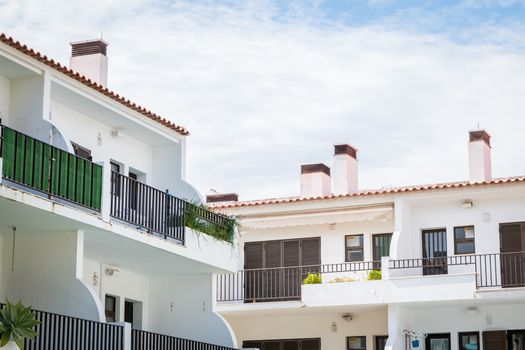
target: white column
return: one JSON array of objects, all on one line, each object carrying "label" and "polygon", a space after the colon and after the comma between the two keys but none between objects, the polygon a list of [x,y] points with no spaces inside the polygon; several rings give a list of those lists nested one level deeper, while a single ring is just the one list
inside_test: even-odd
[{"label": "white column", "polygon": [[381,274],[382,280],[390,280],[389,265],[390,258],[387,256],[383,256],[381,259]]},{"label": "white column", "polygon": [[119,325],[123,327],[123,350],[131,350],[132,329],[132,324],[125,322],[119,322],[113,324]]},{"label": "white column", "polygon": [[103,168],[102,185],[102,194],[101,209],[102,219],[108,223],[110,218],[111,202],[111,166],[109,160],[105,160],[102,164]]}]

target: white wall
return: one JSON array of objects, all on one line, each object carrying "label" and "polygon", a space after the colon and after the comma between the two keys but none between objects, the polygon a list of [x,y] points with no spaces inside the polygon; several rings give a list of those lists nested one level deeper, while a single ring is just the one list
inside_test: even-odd
[{"label": "white wall", "polygon": [[152,316],[150,320],[150,329],[155,332],[227,346],[234,346],[228,327],[221,318],[213,312],[212,307],[213,300],[212,285],[213,280],[211,274],[193,274],[191,275],[179,275],[167,277],[152,277],[150,281],[151,290],[150,297],[150,311]]},{"label": "white wall", "polygon": [[[282,239],[289,239],[311,237],[321,237],[321,264],[345,263],[345,235],[364,234],[364,261],[372,261],[373,257],[372,242],[372,234],[388,233],[392,233],[394,228],[393,221],[368,221],[366,222],[339,223],[335,225],[335,229],[331,230],[330,225],[322,225],[300,226],[270,229],[254,229],[242,232],[240,240],[241,248],[245,242]],[[239,269],[242,269],[244,260],[244,250],[240,249]]]},{"label": "white wall", "polygon": [[485,195],[475,194],[473,200],[473,207],[466,209],[461,206],[462,200],[470,198],[473,194],[467,191],[463,192],[457,191],[453,197],[436,198],[435,196],[409,204],[405,202],[404,210],[411,214],[403,216],[404,222],[402,228],[398,254],[398,258],[422,258],[422,229],[447,228],[447,248],[449,256],[454,255],[454,226],[468,226],[473,225],[475,229],[475,254],[500,253],[499,230],[499,223],[525,221],[525,202],[519,194],[524,191],[519,189],[515,193],[503,192],[499,195],[491,191],[487,191]]},{"label": "white wall", "polygon": [[99,310],[95,301],[83,283],[77,279],[78,258],[83,256],[79,249],[82,245],[82,233],[74,231],[60,232],[29,232],[17,231],[15,243],[14,264],[14,271],[11,270],[13,233],[3,235],[4,246],[1,256],[2,279],[0,285],[1,295],[16,301],[20,299],[25,304],[31,305],[36,309],[95,320],[99,320]]},{"label": "white wall", "polygon": [[[142,315],[141,319],[137,320],[136,328],[147,330],[149,317],[149,295],[150,291],[149,284],[149,277],[144,275],[125,270],[119,267],[109,266],[93,260],[88,259],[84,259],[83,280],[85,284],[92,288],[102,304],[105,304],[105,295],[111,295],[117,297],[119,304],[117,308],[117,322],[124,322],[124,304],[126,300],[142,303]],[[111,268],[119,270],[112,275],[106,274],[106,268]]]},{"label": "white wall", "polygon": [[[339,312],[317,312],[296,310],[293,315],[277,314],[269,316],[253,316],[231,317],[227,318],[235,332],[239,346],[244,340],[251,340],[289,339],[300,338],[321,338],[321,348],[328,350],[346,350],[346,336],[367,336],[367,349],[373,349],[374,336],[380,336],[387,335],[387,307],[376,308],[350,311],[353,316],[353,321],[344,321],[340,315],[346,311],[343,307]],[[337,324],[337,332],[333,333],[331,329],[332,321]]]},{"label": "white wall", "polygon": [[[54,101],[52,101],[51,106],[53,123],[62,133],[65,138],[91,150],[94,162],[105,161],[111,159],[124,164],[125,168],[120,170],[126,175],[130,167],[146,174],[146,183],[150,184],[152,171],[152,150],[149,145],[133,138],[126,136],[125,131],[120,132],[118,137],[111,136],[112,126],[101,123],[91,118]],[[102,139],[102,144],[98,145],[98,136],[100,132]]]},{"label": "white wall", "polygon": [[0,75],[0,117],[2,120],[3,124],[8,124],[10,111],[10,80]]},{"label": "white wall", "polygon": [[[390,309],[392,317],[401,321],[401,327],[398,327],[396,337],[399,340],[394,347],[394,349],[402,349],[402,335],[398,333],[403,328],[429,334],[432,333],[451,333],[451,350],[458,350],[458,332],[480,331],[480,336],[483,331],[498,330],[508,330],[525,329],[525,323],[524,319],[525,311],[525,303],[518,303],[516,304],[486,305],[482,304],[477,306],[477,314],[473,315],[466,314],[467,306],[460,306],[437,304],[430,306],[395,306]],[[423,341],[422,348],[424,350],[424,343]]]}]

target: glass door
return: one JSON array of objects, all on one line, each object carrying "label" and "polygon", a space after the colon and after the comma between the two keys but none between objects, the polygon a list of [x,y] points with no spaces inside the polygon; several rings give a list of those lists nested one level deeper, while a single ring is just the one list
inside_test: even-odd
[{"label": "glass door", "polygon": [[429,334],[426,339],[426,350],[451,350],[450,339],[450,335],[451,334],[448,333],[444,334]]}]

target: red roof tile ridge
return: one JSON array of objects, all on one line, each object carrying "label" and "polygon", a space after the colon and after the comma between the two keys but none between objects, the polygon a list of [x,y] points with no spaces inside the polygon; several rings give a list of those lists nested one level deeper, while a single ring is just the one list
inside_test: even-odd
[{"label": "red roof tile ridge", "polygon": [[515,176],[511,177],[496,178],[489,181],[479,182],[474,183],[467,181],[463,181],[416,185],[396,187],[375,189],[362,190],[357,192],[344,195],[334,195],[314,197],[287,197],[252,200],[226,203],[208,204],[212,209],[221,209],[276,204],[282,204],[307,201],[315,201],[336,199],[387,194],[424,191],[430,190],[451,189],[482,186],[509,183],[520,183],[525,182],[525,176]]},{"label": "red roof tile ridge", "polygon": [[90,79],[62,65],[56,61],[24,45],[3,33],[0,33],[0,42],[1,42],[17,50],[22,53],[27,55],[49,66],[91,88],[131,109],[140,113],[152,120],[184,136],[189,135],[189,131],[185,128],[165,119],[141,106],[138,105],[103,86],[94,82]]}]

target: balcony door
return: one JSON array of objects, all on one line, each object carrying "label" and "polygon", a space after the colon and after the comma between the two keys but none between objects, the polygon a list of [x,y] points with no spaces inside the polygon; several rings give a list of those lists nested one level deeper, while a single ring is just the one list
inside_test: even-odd
[{"label": "balcony door", "polygon": [[433,230],[423,230],[422,234],[423,252],[423,275],[430,275],[447,274],[447,250],[446,229],[437,229]]},{"label": "balcony door", "polygon": [[[320,237],[315,238],[253,242],[247,242],[244,246],[244,270],[245,302],[259,301],[300,300],[302,279],[310,272],[318,272],[320,262]],[[305,268],[299,268],[299,266],[310,266]]]},{"label": "balcony door", "polygon": [[525,286],[525,223],[505,223],[500,225],[500,245],[501,259],[500,263],[501,267],[501,281],[502,287],[520,287]]}]

